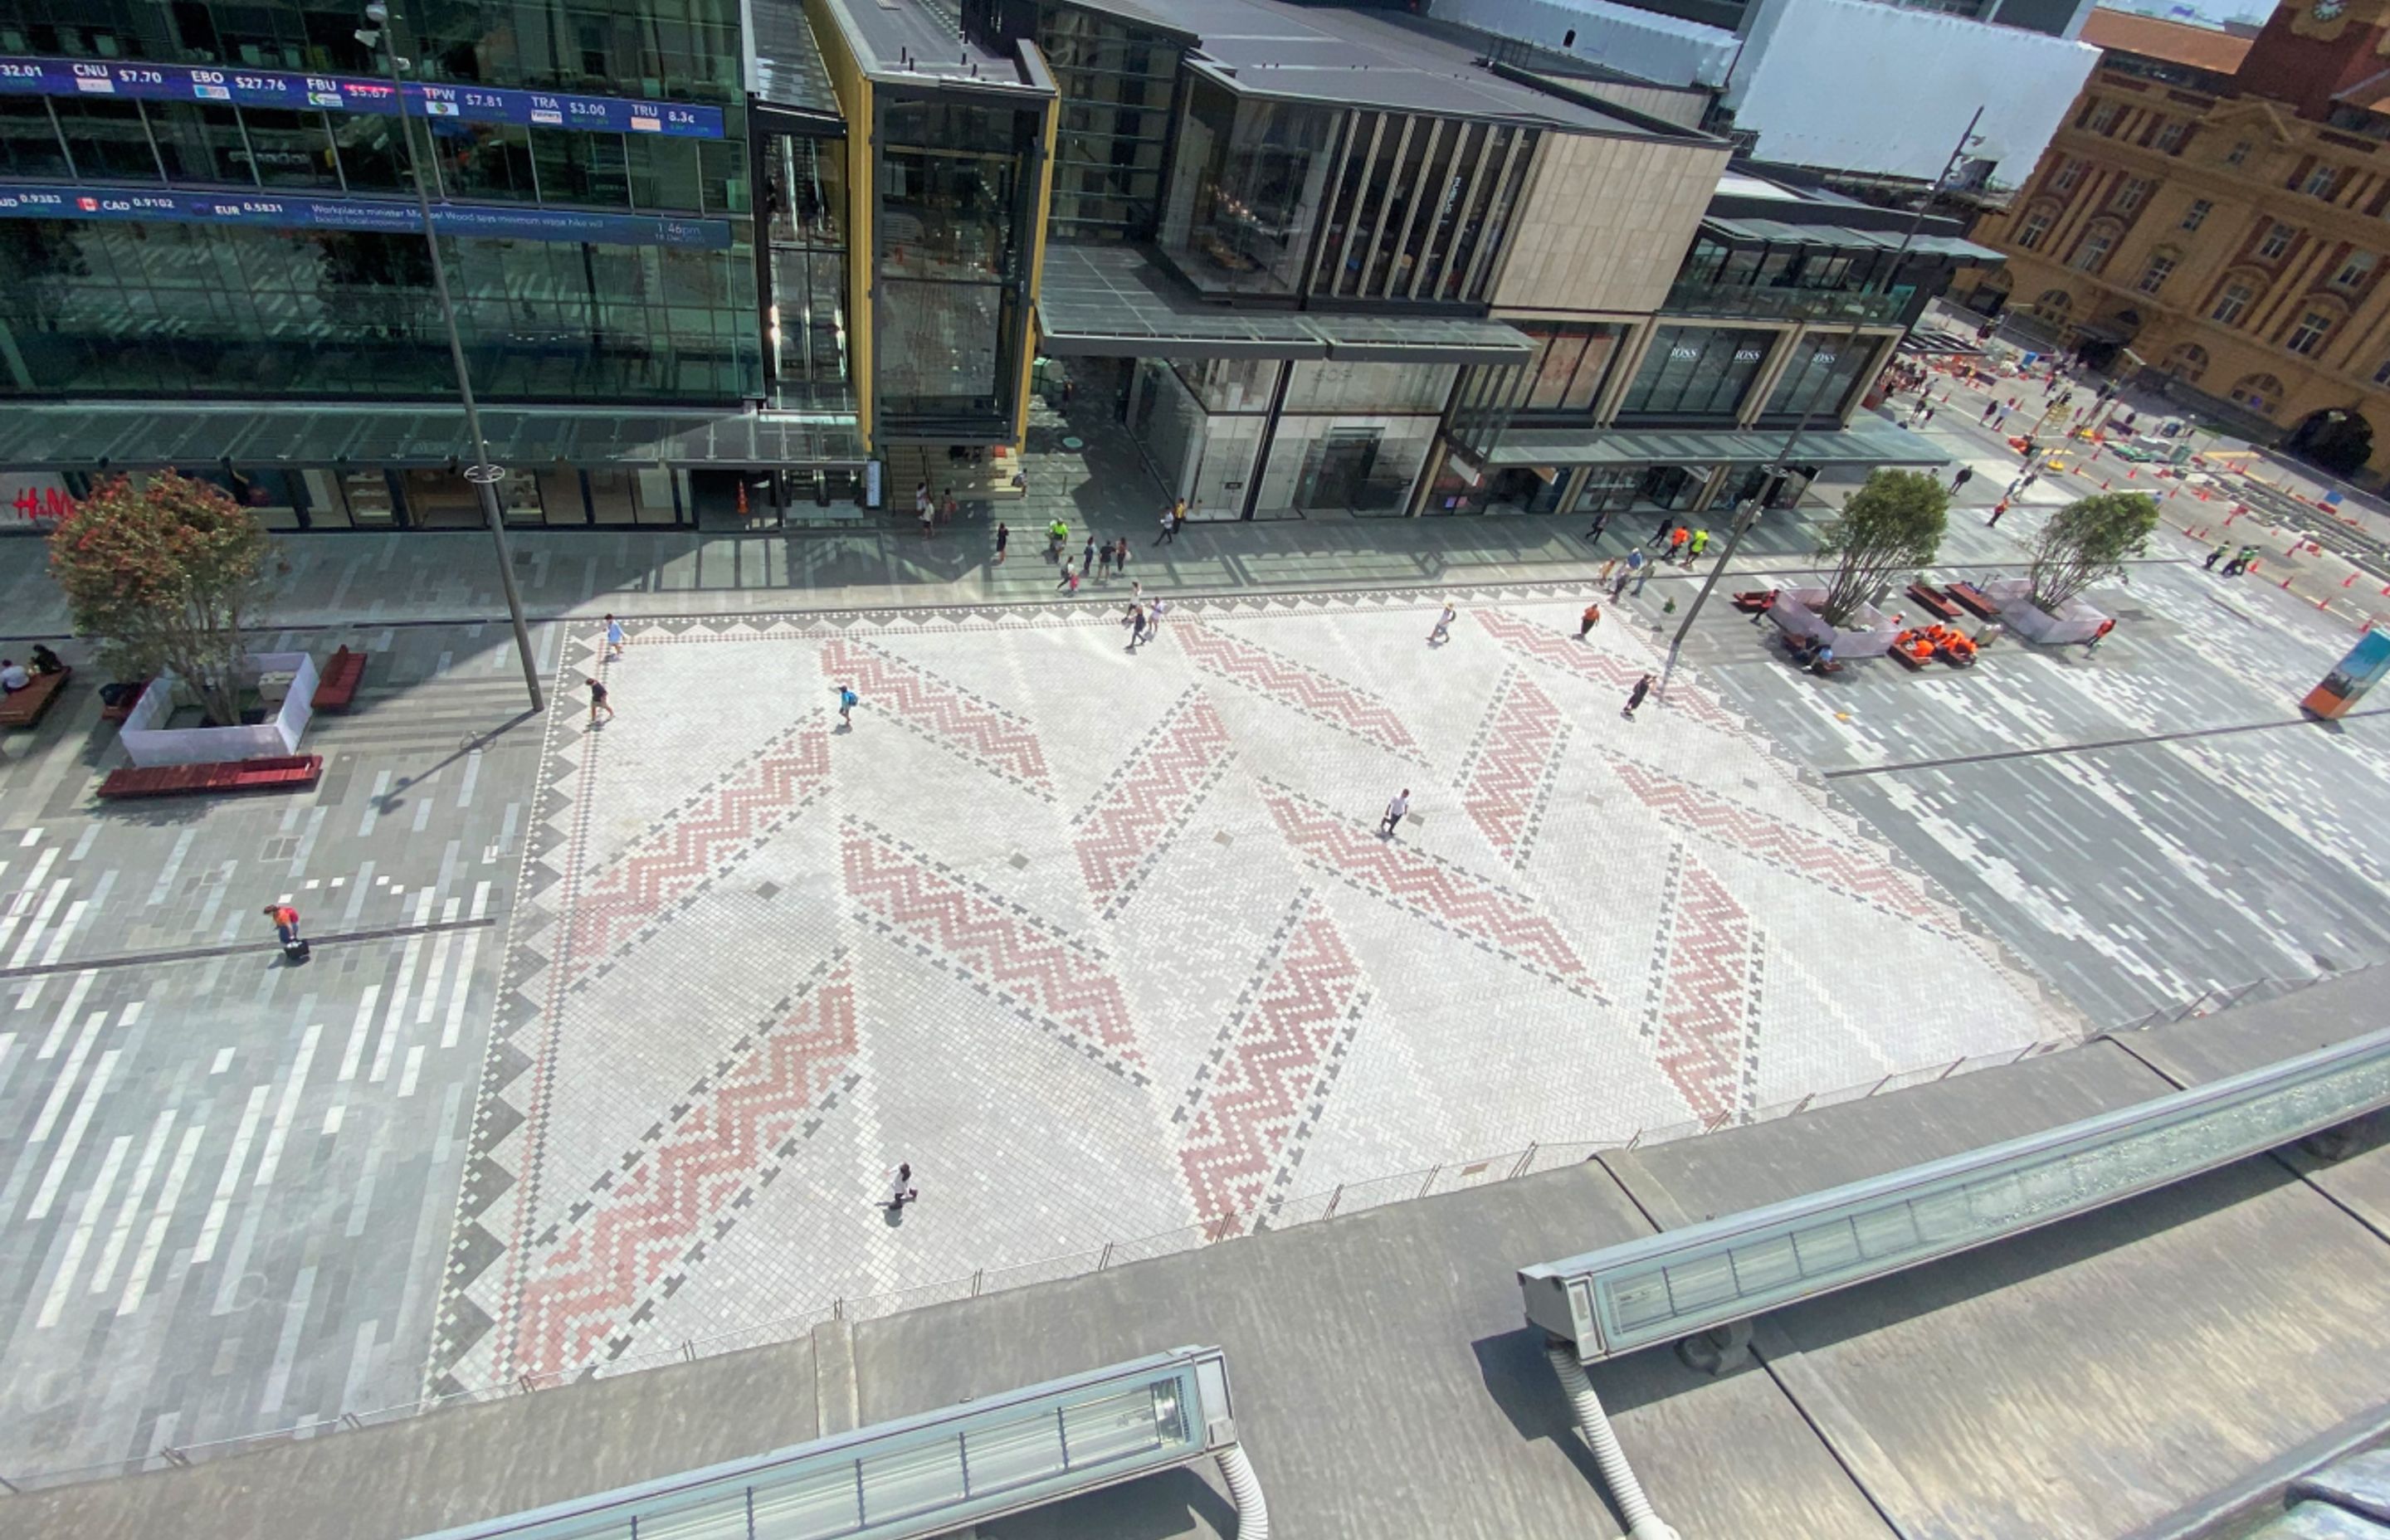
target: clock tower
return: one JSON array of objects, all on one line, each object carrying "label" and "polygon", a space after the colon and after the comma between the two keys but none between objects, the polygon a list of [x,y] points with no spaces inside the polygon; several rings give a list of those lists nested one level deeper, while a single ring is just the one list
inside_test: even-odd
[{"label": "clock tower", "polygon": [[2322,119],[2335,96],[2390,69],[2390,0],[2288,0],[2274,10],[2238,71],[2239,85],[2247,93],[2292,104],[2303,118]]}]

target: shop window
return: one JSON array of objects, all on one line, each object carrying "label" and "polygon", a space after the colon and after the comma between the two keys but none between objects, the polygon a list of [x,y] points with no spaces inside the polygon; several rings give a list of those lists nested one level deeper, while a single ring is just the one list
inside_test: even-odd
[{"label": "shop window", "polygon": [[1767,331],[1690,327],[1663,327],[1657,331],[1620,408],[1621,419],[1731,419],[1763,365],[1775,337]]}]

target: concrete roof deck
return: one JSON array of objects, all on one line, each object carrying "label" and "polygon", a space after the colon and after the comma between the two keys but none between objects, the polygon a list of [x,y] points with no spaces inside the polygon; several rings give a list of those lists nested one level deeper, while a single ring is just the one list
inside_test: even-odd
[{"label": "concrete roof deck", "polygon": [[[1791,1118],[1074,1278],[822,1331],[805,1340],[150,1475],[0,1503],[19,1532],[105,1540],[290,1534],[389,1540],[803,1440],[851,1384],[853,1416],[873,1422],[1187,1342],[1219,1343],[1228,1354],[1240,1426],[1283,1534],[1509,1540],[1603,1534],[1603,1491],[1519,1304],[1515,1267],[1952,1153],[2165,1094],[2174,1086],[2152,1064],[2209,1077],[2366,1031],[2373,982],[2353,977],[2261,1006]],[[1754,1339],[1763,1363],[1712,1380],[1653,1350],[1592,1370],[1628,1455],[1661,1513],[1688,1535],[2012,1537],[2171,1533],[2200,1521],[2218,1486],[2272,1480],[2379,1421],[2390,1376],[2390,1270],[2384,1238],[2270,1155],[2025,1237],[1764,1317]],[[1190,1469],[980,1527],[987,1540],[1232,1534],[1234,1510],[1210,1472]],[[2390,1161],[2379,1128],[2337,1174]]]}]

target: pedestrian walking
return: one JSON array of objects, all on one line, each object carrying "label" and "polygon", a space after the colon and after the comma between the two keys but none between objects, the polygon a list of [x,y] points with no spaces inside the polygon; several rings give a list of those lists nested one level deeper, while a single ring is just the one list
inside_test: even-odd
[{"label": "pedestrian walking", "polygon": [[1450,625],[1456,616],[1456,609],[1448,603],[1443,608],[1441,615],[1434,623],[1427,639],[1431,646],[1440,646],[1448,641]]},{"label": "pedestrian walking", "polygon": [[1598,602],[1588,604],[1581,614],[1580,629],[1577,635],[1580,641],[1584,640],[1594,627],[1599,624],[1601,619],[1601,611]]},{"label": "pedestrian walking", "polygon": [[1380,832],[1382,838],[1393,838],[1400,822],[1407,814],[1409,805],[1409,793],[1407,789],[1404,789],[1397,796],[1391,801],[1382,818]]},{"label": "pedestrian walking", "polygon": [[1694,531],[1689,542],[1687,562],[1688,567],[1694,560],[1703,556],[1710,540],[1710,533],[1704,527]]},{"label": "pedestrian walking", "polygon": [[859,702],[859,697],[850,684],[841,684],[834,691],[838,703],[838,712],[842,730],[852,731],[852,712]]},{"label": "pedestrian walking", "polygon": [[1114,555],[1114,547],[1111,542],[1106,542],[1099,551],[1097,560],[1099,577],[1110,577],[1111,571]]},{"label": "pedestrian walking", "polygon": [[1681,565],[1685,559],[1684,551],[1690,539],[1690,530],[1683,524],[1676,524],[1669,534],[1669,557]]},{"label": "pedestrian walking", "polygon": [[1159,533],[1154,545],[1159,545],[1175,542],[1177,522],[1175,511],[1171,507],[1163,507],[1159,517]]},{"label": "pedestrian walking", "polygon": [[1667,542],[1670,533],[1675,526],[1673,516],[1664,515],[1659,524],[1648,544],[1656,548],[1664,545]]},{"label": "pedestrian walking", "polygon": [[2226,554],[2229,548],[2229,544],[2219,544],[2205,558],[2203,564],[2204,570],[2213,571],[2217,563]]},{"label": "pedestrian walking", "polygon": [[585,676],[585,683],[591,692],[591,704],[589,725],[593,727],[598,725],[601,711],[606,720],[610,721],[616,712],[610,703],[608,687],[597,678]]},{"label": "pedestrian walking", "polygon": [[623,628],[610,611],[605,617],[606,661],[612,661],[622,655],[625,640]]},{"label": "pedestrian walking", "polygon": [[2008,497],[2004,497],[1996,503],[1986,521],[1988,527],[1995,526],[2009,509],[2011,505]]},{"label": "pedestrian walking", "polygon": [[1955,496],[1974,475],[1972,466],[1961,465],[1954,475],[1950,489],[1951,494]]},{"label": "pedestrian walking", "polygon": [[2103,619],[2092,636],[2086,643],[2087,655],[2095,650],[2114,628],[2116,623],[2114,617]]},{"label": "pedestrian walking", "polygon": [[947,487],[939,507],[938,522],[952,525],[959,511],[959,503],[952,487]]},{"label": "pedestrian walking", "polygon": [[1607,585],[1621,563],[1621,558],[1613,557],[1605,560],[1597,576],[1597,584]]},{"label": "pedestrian walking", "polygon": [[1130,651],[1134,652],[1148,638],[1149,620],[1144,607],[1132,603],[1127,622],[1131,629]]},{"label": "pedestrian walking", "polygon": [[263,914],[274,923],[286,960],[296,963],[306,961],[310,954],[310,945],[301,935],[299,911],[286,903],[277,903],[264,906]]},{"label": "pedestrian walking", "polygon": [[1934,404],[1929,403],[1923,407],[1922,419],[1922,425],[1930,425],[1937,410],[1937,406]]},{"label": "pedestrian walking", "polygon": [[1177,533],[1182,533],[1189,516],[1189,507],[1187,499],[1182,497],[1176,500],[1173,506],[1174,533],[1174,543]]},{"label": "pedestrian walking", "polygon": [[1605,532],[1613,515],[1607,509],[1596,516],[1584,537],[1589,543],[1599,541]]},{"label": "pedestrian walking", "polygon": [[1125,535],[1117,538],[1113,545],[1113,558],[1116,575],[1125,576],[1131,555],[1129,543]]},{"label": "pedestrian walking", "polygon": [[1079,571],[1083,573],[1094,572],[1096,566],[1096,544],[1091,533],[1084,545],[1079,563]]},{"label": "pedestrian walking", "polygon": [[924,524],[928,523],[933,516],[933,506],[927,481],[923,481],[917,484],[914,501],[918,516]]},{"label": "pedestrian walking", "polygon": [[890,1197],[881,1206],[892,1213],[897,1213],[907,1204],[918,1201],[919,1192],[909,1162],[901,1162],[888,1175]]},{"label": "pedestrian walking", "polygon": [[1981,421],[1987,424],[1991,422],[1995,414],[1998,409],[1999,404],[1997,398],[1993,398],[1987,401]]},{"label": "pedestrian walking", "polygon": [[1005,561],[1009,533],[1008,525],[1000,521],[996,528],[995,539],[996,550],[995,564],[1000,565]]},{"label": "pedestrian walking", "polygon": [[1644,673],[1632,688],[1621,713],[1625,718],[1632,719],[1650,693],[1653,681],[1650,674]]},{"label": "pedestrian walking", "polygon": [[1639,549],[1629,553],[1627,563],[1628,571],[1633,575],[1633,594],[1638,596],[1642,593],[1653,562],[1651,558],[1645,558]]},{"label": "pedestrian walking", "polygon": [[1158,635],[1166,606],[1164,600],[1158,597],[1147,608],[1147,614],[1150,635]]},{"label": "pedestrian walking", "polygon": [[1059,561],[1069,536],[1069,529],[1066,522],[1057,517],[1048,526],[1049,545],[1047,556],[1049,562]]}]

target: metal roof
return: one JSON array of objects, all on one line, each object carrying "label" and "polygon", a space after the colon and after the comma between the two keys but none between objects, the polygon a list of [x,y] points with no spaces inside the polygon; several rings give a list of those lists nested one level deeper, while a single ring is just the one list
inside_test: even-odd
[{"label": "metal roof", "polygon": [[[1585,428],[1513,430],[1505,432],[1486,458],[1488,468],[1633,464],[1728,465],[1776,463],[1786,443],[1783,431],[1755,430],[1703,431],[1668,430]],[[1878,421],[1799,434],[1786,461],[1804,465],[1940,466],[1950,457],[1923,438],[1890,423]]]},{"label": "metal roof", "polygon": [[750,32],[751,88],[761,104],[795,112],[838,118],[842,113],[814,33],[798,0],[752,0]]},{"label": "metal roof", "polygon": [[[1702,229],[1725,239],[1859,251],[1898,250],[1903,243],[1899,232],[1860,229],[1839,225],[1802,224],[1762,218],[1711,215],[1703,221]],[[1920,231],[1907,240],[1910,254],[1951,256],[1966,262],[2005,262],[2003,254],[1958,237]]]},{"label": "metal roof", "polygon": [[[325,406],[268,402],[237,405],[23,404],[0,417],[0,467],[19,470],[129,468],[227,463],[247,468],[359,466],[438,467],[470,457],[461,408],[438,404],[412,406]],[[742,411],[597,411],[566,407],[483,409],[482,418],[494,461],[521,468],[561,462],[581,466],[756,466],[858,462],[865,458],[853,418]]]},{"label": "metal roof", "polygon": [[1523,364],[1533,354],[1526,336],[1502,322],[1470,317],[1365,315],[1281,309],[1231,309],[1201,302],[1140,251],[1124,245],[1062,245],[1048,248],[1036,304],[1043,353],[1058,356],[1315,359],[1331,357],[1386,362]]}]

